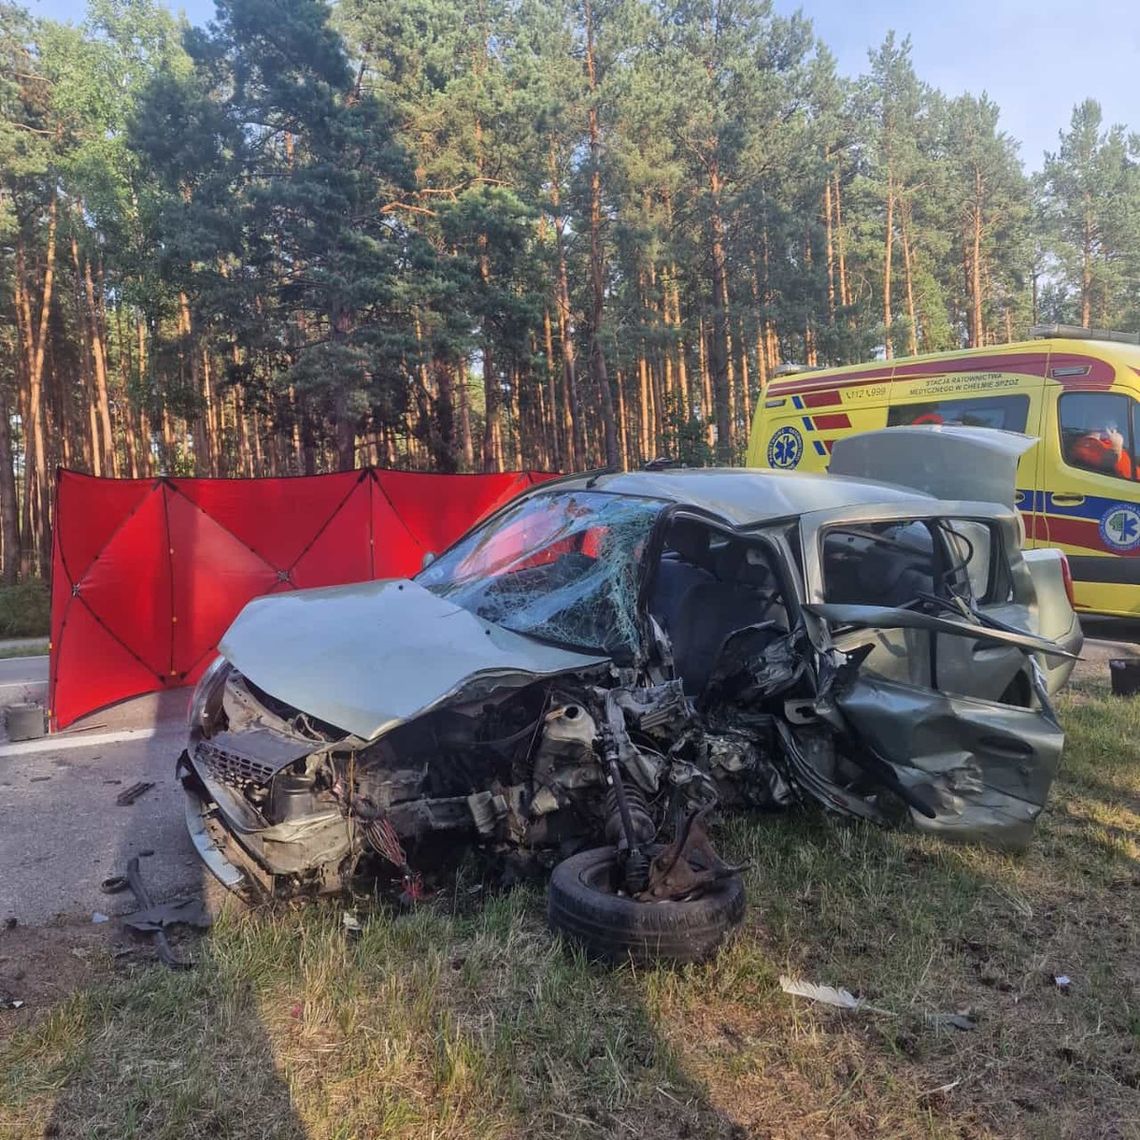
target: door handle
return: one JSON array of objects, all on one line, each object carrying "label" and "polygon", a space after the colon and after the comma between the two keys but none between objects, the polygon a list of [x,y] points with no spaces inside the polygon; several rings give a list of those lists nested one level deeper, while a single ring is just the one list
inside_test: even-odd
[{"label": "door handle", "polygon": [[1062,506],[1073,506],[1082,505],[1085,501],[1085,496],[1082,494],[1058,493],[1053,493],[1050,497],[1053,505]]}]

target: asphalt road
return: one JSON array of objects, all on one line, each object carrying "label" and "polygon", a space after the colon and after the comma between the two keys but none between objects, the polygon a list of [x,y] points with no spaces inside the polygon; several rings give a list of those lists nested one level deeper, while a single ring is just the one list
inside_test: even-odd
[{"label": "asphalt road", "polygon": [[0,707],[29,702],[44,703],[48,679],[48,656],[39,656],[5,659],[0,659]]},{"label": "asphalt road", "polygon": [[[89,921],[95,912],[113,915],[137,910],[131,892],[107,896],[99,888],[105,878],[124,873],[130,855],[154,852],[141,860],[142,874],[156,902],[200,890],[204,872],[186,834],[180,789],[174,777],[174,764],[184,740],[185,692],[134,700],[94,716],[58,736],[15,744],[0,742],[0,921],[12,916],[25,926],[46,923],[60,916]],[[46,681],[46,657],[0,661],[0,704],[12,704],[13,694]],[[114,800],[124,789],[141,780],[156,785],[129,806],[118,806]]]}]

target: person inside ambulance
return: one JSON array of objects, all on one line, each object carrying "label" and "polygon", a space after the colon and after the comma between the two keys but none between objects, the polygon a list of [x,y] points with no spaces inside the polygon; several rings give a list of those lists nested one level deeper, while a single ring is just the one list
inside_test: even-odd
[{"label": "person inside ambulance", "polygon": [[1069,446],[1068,459],[1072,464],[1097,472],[1111,474],[1121,478],[1132,480],[1135,476],[1133,461],[1125,447],[1125,438],[1115,422],[1108,422],[1101,429],[1087,432],[1077,437]]}]

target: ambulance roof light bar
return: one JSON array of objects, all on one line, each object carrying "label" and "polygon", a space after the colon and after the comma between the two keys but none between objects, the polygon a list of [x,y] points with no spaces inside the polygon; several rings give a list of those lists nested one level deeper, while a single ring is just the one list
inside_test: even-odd
[{"label": "ambulance roof light bar", "polygon": [[806,365],[794,363],[784,363],[777,366],[771,371],[770,375],[772,379],[777,379],[808,372],[821,371],[827,370],[827,365]]},{"label": "ambulance roof light bar", "polygon": [[1030,338],[1035,339],[1057,338],[1072,339],[1085,339],[1133,344],[1140,344],[1140,334],[1088,328],[1081,326],[1058,324],[1032,326],[1030,330]]}]

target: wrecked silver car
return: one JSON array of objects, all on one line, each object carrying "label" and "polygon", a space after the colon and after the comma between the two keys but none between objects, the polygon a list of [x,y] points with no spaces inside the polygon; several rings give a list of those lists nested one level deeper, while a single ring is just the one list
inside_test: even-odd
[{"label": "wrecked silver car", "polygon": [[[1048,696],[1065,678],[1082,641],[1054,556],[1025,560],[1019,516],[997,488],[982,501],[947,501],[910,488],[843,476],[740,470],[677,470],[574,476],[526,492],[479,525],[411,580],[383,581],[264,597],[248,604],[229,630],[191,702],[189,744],[179,761],[192,837],[211,870],[230,887],[271,892],[338,888],[360,873],[387,877],[410,898],[423,891],[423,878],[473,844],[495,852],[509,868],[552,867],[551,923],[606,958],[700,958],[744,912],[740,875],[713,852],[703,825],[712,807],[770,809],[813,798],[836,812],[1014,848],[1027,843],[1056,771],[1064,738]],[[975,482],[989,444],[967,434],[928,436],[956,461],[971,455]],[[1009,487],[1020,446],[1010,443],[990,474]]]}]

